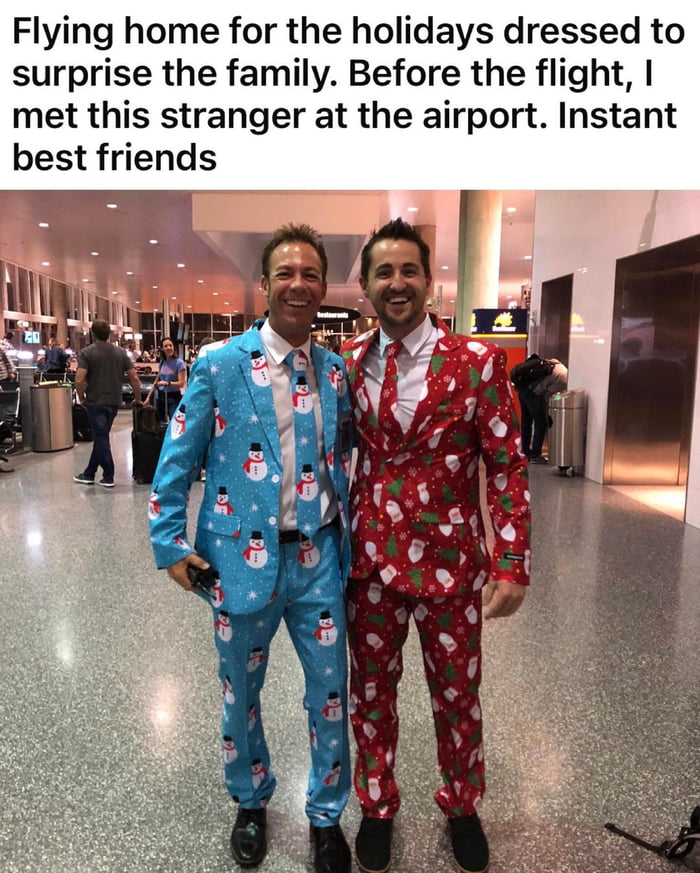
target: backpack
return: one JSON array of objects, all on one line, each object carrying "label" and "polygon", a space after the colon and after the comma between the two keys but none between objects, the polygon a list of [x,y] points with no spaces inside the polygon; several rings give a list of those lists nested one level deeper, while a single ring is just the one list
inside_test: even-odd
[{"label": "backpack", "polygon": [[510,378],[513,385],[517,388],[530,388],[535,384],[552,373],[555,364],[549,360],[541,358],[537,355],[533,354],[524,361],[514,366],[510,372]]}]

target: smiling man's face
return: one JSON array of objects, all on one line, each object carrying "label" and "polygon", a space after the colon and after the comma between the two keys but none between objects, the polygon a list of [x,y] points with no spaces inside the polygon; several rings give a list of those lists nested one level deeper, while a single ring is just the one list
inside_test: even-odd
[{"label": "smiling man's face", "polygon": [[425,303],[432,289],[432,277],[426,275],[422,265],[420,252],[416,242],[400,239],[381,239],[372,247],[370,264],[367,279],[360,278],[362,290],[371,302],[386,334],[395,340],[403,339],[422,322],[425,316]]},{"label": "smiling man's face", "polygon": [[262,276],[261,286],[267,297],[269,309],[269,323],[273,330],[294,346],[300,346],[305,342],[322,301],[325,297],[327,286],[322,277],[322,264],[318,253],[311,245],[301,242],[285,242],[276,247],[270,255],[269,266],[269,277]]}]

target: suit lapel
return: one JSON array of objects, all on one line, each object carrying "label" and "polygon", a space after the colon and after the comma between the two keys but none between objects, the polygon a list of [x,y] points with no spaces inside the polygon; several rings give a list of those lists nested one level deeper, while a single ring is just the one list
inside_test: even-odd
[{"label": "suit lapel", "polygon": [[311,348],[311,355],[319,391],[323,428],[323,435],[324,447],[326,456],[335,445],[338,421],[338,396],[330,378],[332,367],[331,359],[312,341]]},{"label": "suit lapel", "polygon": [[410,427],[405,437],[405,442],[411,442],[417,439],[423,431],[427,429],[431,420],[439,410],[441,405],[451,401],[454,376],[460,364],[459,355],[455,353],[459,346],[459,340],[447,331],[442,324],[438,322],[438,339],[426,375],[425,386]]},{"label": "suit lapel", "polygon": [[265,356],[265,350],[260,340],[258,330],[250,330],[246,336],[248,341],[243,345],[247,356],[238,362],[243,380],[247,388],[252,403],[253,413],[257,420],[261,432],[260,441],[266,441],[272,453],[280,465],[282,461],[277,419],[275,413],[272,389],[268,374],[268,384],[260,384],[260,379],[253,376],[253,352],[258,352]]}]

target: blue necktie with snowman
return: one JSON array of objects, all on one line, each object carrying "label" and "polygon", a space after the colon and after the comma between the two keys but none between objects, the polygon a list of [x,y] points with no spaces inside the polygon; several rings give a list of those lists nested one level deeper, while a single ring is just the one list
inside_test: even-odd
[{"label": "blue necktie with snowman", "polygon": [[297,528],[308,538],[312,538],[321,525],[321,512],[318,479],[318,444],[313,399],[306,375],[309,362],[305,353],[299,349],[294,349],[284,358],[291,371],[291,385],[295,447],[295,471]]}]

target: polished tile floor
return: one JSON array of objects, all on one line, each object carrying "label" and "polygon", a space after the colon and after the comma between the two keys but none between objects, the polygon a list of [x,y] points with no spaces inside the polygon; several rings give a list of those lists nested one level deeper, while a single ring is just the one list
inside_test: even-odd
[{"label": "polished tile floor", "polygon": [[[233,810],[220,780],[218,741],[219,690],[208,610],[154,569],[147,537],[148,486],[133,485],[130,478],[130,412],[121,412],[114,431],[117,483],[112,491],[73,484],[72,474],[83,469],[90,447],[84,443],[61,453],[16,455],[14,473],[0,474],[0,870],[6,873],[217,873],[236,869],[227,851]],[[492,846],[492,873],[640,873],[670,870],[669,862],[606,832],[610,820],[656,842],[675,836],[700,798],[700,531],[583,478],[562,478],[546,466],[531,469],[535,527],[533,588],[518,616],[489,623],[485,630],[484,702],[488,785],[482,816]],[[300,673],[287,636],[282,630],[274,643],[264,701],[266,725],[280,786],[270,808],[271,846],[262,873],[309,871],[308,830],[302,813],[308,755]],[[432,793],[438,781],[430,710],[414,635],[410,637],[400,702],[402,727],[397,766],[404,800],[397,822],[393,869],[399,873],[430,873],[452,869],[448,843]],[[343,819],[351,839],[360,819],[354,796]],[[695,852],[687,864],[700,866]]]}]

